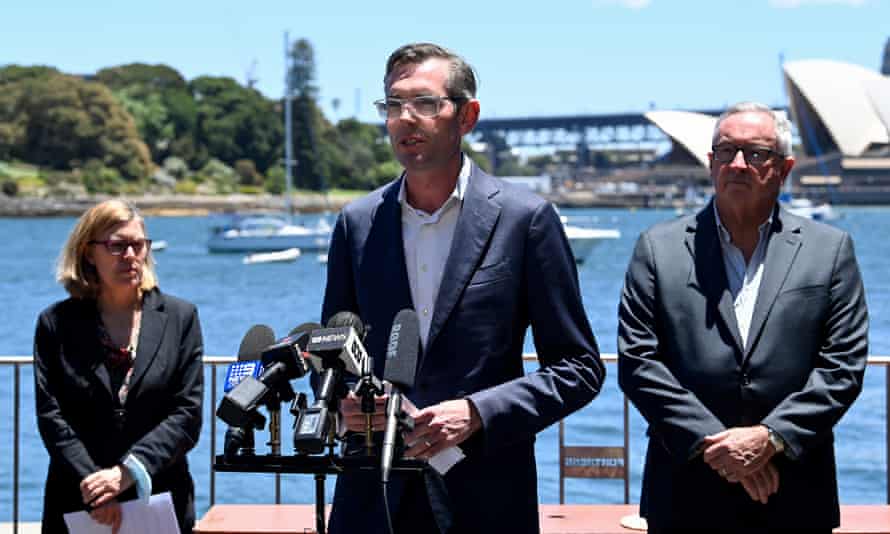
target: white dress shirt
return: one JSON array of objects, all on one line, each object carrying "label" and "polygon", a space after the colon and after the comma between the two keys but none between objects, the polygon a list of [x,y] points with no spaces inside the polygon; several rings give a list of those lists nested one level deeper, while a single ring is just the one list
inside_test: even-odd
[{"label": "white dress shirt", "polygon": [[431,215],[408,204],[404,178],[399,193],[399,200],[401,207],[402,233],[407,272],[413,303],[419,318],[422,347],[426,348],[434,308],[446,262],[449,255],[454,234],[464,195],[466,191],[472,164],[470,158],[463,155],[461,168],[455,188],[445,202]]}]

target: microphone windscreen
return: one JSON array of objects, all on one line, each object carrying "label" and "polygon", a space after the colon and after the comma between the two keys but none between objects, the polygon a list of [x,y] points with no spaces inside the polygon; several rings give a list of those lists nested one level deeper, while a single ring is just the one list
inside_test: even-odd
[{"label": "microphone windscreen", "polygon": [[260,360],[263,349],[275,343],[275,335],[273,330],[269,327],[265,325],[254,325],[248,331],[243,338],[238,351],[238,361]]},{"label": "microphone windscreen", "polygon": [[416,371],[420,347],[420,329],[418,316],[414,310],[408,309],[402,309],[395,317],[388,342],[384,375],[384,379],[404,389],[411,389],[414,385]]},{"label": "microphone windscreen", "polygon": [[[317,323],[308,322],[298,325],[289,332],[288,337],[296,336],[300,334],[311,334],[312,331],[323,328],[321,324]],[[310,336],[304,336],[299,340],[300,348],[301,350],[305,350]]]},{"label": "microphone windscreen", "polygon": [[352,312],[346,311],[336,312],[328,321],[327,324],[327,328],[342,327],[347,326],[352,327],[360,338],[364,338],[365,330],[364,325],[359,316]]}]

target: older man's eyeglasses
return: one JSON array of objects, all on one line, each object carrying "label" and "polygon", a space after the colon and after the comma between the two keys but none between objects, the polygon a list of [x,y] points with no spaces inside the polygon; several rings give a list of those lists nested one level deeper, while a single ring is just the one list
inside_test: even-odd
[{"label": "older man's eyeglasses", "polygon": [[382,119],[392,119],[401,117],[403,108],[407,108],[412,114],[418,117],[429,118],[434,118],[441,112],[442,106],[444,101],[451,101],[457,103],[467,100],[465,97],[458,97],[425,95],[406,99],[391,97],[375,101],[374,104]]},{"label": "older man's eyeglasses", "polygon": [[91,240],[88,244],[103,245],[111,255],[118,256],[125,254],[128,249],[132,247],[134,255],[140,255],[144,252],[150,250],[152,240],[148,239],[125,240],[117,239],[112,239],[108,240]]},{"label": "older man's eyeglasses", "polygon": [[711,147],[715,161],[726,164],[732,162],[735,158],[738,152],[741,150],[746,164],[757,167],[762,166],[774,156],[781,155],[777,151],[766,147],[756,146],[741,146],[725,143]]}]

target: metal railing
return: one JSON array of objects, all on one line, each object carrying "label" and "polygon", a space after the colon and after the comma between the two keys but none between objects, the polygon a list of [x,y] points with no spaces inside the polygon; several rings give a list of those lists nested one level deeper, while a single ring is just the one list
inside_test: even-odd
[{"label": "metal railing", "polygon": [[[33,365],[32,356],[0,356],[0,366],[13,366],[13,431],[12,516],[12,534],[18,534],[19,514],[20,424],[21,414],[21,375],[20,368],[25,365]],[[887,479],[887,503],[890,504],[890,356],[868,356],[868,366],[883,366],[885,370],[885,379],[884,383],[886,411],[885,422],[885,452],[888,469],[885,475]],[[209,469],[210,485],[209,501],[211,506],[215,503],[215,472],[212,467],[216,453],[216,428],[215,405],[208,407],[210,411],[210,453],[209,460],[211,468]],[[204,356],[203,365],[211,367],[210,392],[210,399],[217,399],[217,367],[229,365],[237,360],[233,356]],[[276,474],[275,481],[275,504],[281,504],[280,484],[280,475]],[[617,354],[601,354],[603,361],[607,363],[617,363]],[[629,443],[629,424],[624,420],[623,429],[625,443]],[[533,361],[537,359],[535,353],[528,353],[523,356],[524,361]]]}]

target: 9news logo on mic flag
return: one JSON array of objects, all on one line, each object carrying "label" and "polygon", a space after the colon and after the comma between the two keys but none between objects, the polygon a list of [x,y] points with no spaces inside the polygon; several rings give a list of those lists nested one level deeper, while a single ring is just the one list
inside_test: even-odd
[{"label": "9news logo on mic flag", "polygon": [[246,377],[251,376],[257,380],[262,373],[263,367],[261,361],[237,361],[228,367],[224,385],[224,392],[227,393],[236,387]]}]

